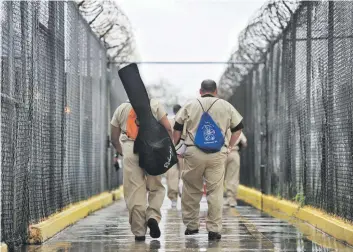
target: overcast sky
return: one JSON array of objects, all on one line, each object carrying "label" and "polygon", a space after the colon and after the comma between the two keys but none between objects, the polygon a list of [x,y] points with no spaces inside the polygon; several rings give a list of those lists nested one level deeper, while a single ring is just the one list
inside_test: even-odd
[{"label": "overcast sky", "polygon": [[[255,12],[267,1],[264,0],[116,0],[130,19],[136,40],[138,53],[141,61],[227,61],[231,53],[236,47],[238,34],[246,25]],[[199,86],[202,80],[208,78],[218,81],[225,68],[224,64],[204,65],[146,65],[139,66],[144,81],[146,85],[157,81],[162,78],[179,87],[182,95],[188,97],[198,95]]]}]

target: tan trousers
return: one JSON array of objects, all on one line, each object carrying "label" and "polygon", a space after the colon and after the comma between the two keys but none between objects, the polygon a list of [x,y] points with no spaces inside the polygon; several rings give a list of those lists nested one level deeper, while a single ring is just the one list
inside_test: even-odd
[{"label": "tan trousers", "polygon": [[[159,222],[161,219],[161,213],[160,209],[163,203],[165,195],[165,189],[161,182],[161,176],[146,176],[143,169],[140,168],[138,162],[138,155],[133,154],[133,141],[128,141],[123,144],[123,160],[124,164],[123,171],[123,181],[124,197],[129,213],[129,221],[132,233],[136,236],[145,236],[147,229],[147,219],[154,218]],[[148,206],[146,205],[148,200]]]},{"label": "tan trousers", "polygon": [[183,222],[189,230],[194,230],[199,229],[199,219],[200,203],[203,193],[203,177],[206,182],[208,213],[206,220],[206,227],[208,231],[217,232],[221,232],[222,228],[223,188],[223,184],[225,169],[226,154],[224,151],[211,154],[207,154],[194,147],[188,147],[185,153],[184,160],[184,167],[182,173],[183,185],[181,203],[182,201],[182,212]]},{"label": "tan trousers", "polygon": [[232,204],[236,202],[238,185],[239,185],[240,165],[240,156],[238,151],[236,150],[232,150],[228,155],[226,162],[225,176],[224,181],[226,193],[227,200],[228,204]]},{"label": "tan trousers", "polygon": [[168,198],[173,201],[178,199],[179,189],[179,181],[182,168],[183,160],[182,158],[178,158],[178,164],[175,165],[171,168],[170,168],[166,174],[167,186],[168,187],[167,190]]}]

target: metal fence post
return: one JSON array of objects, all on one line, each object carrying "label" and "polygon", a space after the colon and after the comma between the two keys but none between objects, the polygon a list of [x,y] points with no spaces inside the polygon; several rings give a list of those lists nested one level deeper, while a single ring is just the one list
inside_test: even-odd
[{"label": "metal fence post", "polygon": [[261,143],[262,148],[261,157],[261,167],[260,165],[261,173],[261,190],[264,194],[265,190],[266,184],[266,178],[265,176],[269,161],[268,158],[268,108],[269,110],[268,103],[268,93],[269,74],[268,76],[269,61],[267,55],[264,58],[265,61],[264,66],[262,72],[262,81],[261,85],[262,91],[262,110],[263,114],[262,118],[261,135]]},{"label": "metal fence post", "polygon": [[[308,142],[307,146],[308,146],[310,151],[311,146],[311,86],[312,78],[311,80],[312,66],[312,60],[311,56],[312,52],[312,39],[311,41],[312,35],[312,9],[313,3],[309,1],[306,2],[307,8],[307,38],[306,42],[307,52],[306,58],[307,56],[306,73],[306,97],[307,105],[306,109],[307,115],[307,121],[306,123],[307,127],[306,132],[309,133],[306,140]],[[308,158],[308,154],[309,156],[311,151],[304,153],[306,162],[305,163],[303,175],[303,193],[307,199],[308,193],[307,176],[310,158]]]},{"label": "metal fence post", "polygon": [[327,119],[326,123],[327,137],[325,146],[326,148],[325,158],[327,159],[326,166],[326,173],[327,197],[326,201],[328,210],[331,212],[335,211],[336,200],[335,195],[336,190],[335,185],[335,180],[336,176],[335,167],[333,167],[330,153],[332,153],[332,149],[331,144],[333,139],[331,129],[333,122],[332,115],[333,111],[334,81],[334,22],[334,12],[335,2],[329,0],[328,7],[328,73],[327,98]]}]

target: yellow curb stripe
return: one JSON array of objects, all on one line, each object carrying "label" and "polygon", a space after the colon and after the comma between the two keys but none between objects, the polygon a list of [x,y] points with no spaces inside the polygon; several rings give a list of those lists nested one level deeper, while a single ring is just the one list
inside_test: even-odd
[{"label": "yellow curb stripe", "polygon": [[284,220],[296,228],[306,237],[313,242],[323,247],[333,249],[336,251],[344,252],[347,251],[351,252],[352,248],[348,247],[343,243],[338,241],[337,239],[332,236],[328,236],[323,232],[319,231],[313,226],[308,223],[298,219],[292,216],[290,216],[285,213],[277,211],[271,211],[270,215],[278,219]]},{"label": "yellow curb stripe", "polygon": [[238,198],[250,204],[259,209],[262,209],[262,196],[261,192],[258,191],[253,189],[247,188],[241,185],[239,185],[237,194]]},{"label": "yellow curb stripe", "polygon": [[74,224],[79,220],[87,216],[91,213],[108,205],[113,202],[113,198],[111,193],[106,192],[99,195],[78,203],[69,207],[61,212],[53,215],[46,220],[34,225],[30,225],[29,230],[29,238],[28,240],[29,244],[40,244],[47,240],[70,225]]},{"label": "yellow curb stripe", "polygon": [[6,244],[4,243],[0,243],[0,252],[7,252],[8,250],[8,248]]},{"label": "yellow curb stripe", "polygon": [[114,201],[119,200],[123,198],[123,186],[120,186],[119,189],[115,190],[111,192],[113,196],[113,199]]},{"label": "yellow curb stripe", "polygon": [[248,188],[244,186],[240,185],[238,189],[238,198],[254,206],[259,209],[272,215],[277,212],[281,212],[286,214],[288,216],[297,218],[306,222],[341,241],[345,242],[353,246],[353,225],[345,222],[322,211],[308,206],[301,207],[297,204],[286,200],[281,200],[277,198],[270,196],[265,195],[258,191],[253,189]]}]

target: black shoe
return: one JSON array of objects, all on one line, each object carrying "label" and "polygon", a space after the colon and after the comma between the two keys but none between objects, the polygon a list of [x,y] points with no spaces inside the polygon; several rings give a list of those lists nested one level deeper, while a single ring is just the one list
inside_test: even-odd
[{"label": "black shoe", "polygon": [[191,235],[199,233],[199,230],[198,229],[194,230],[192,230],[186,229],[185,231],[185,235]]},{"label": "black shoe", "polygon": [[150,230],[150,236],[153,238],[159,238],[161,234],[158,224],[158,223],[155,219],[151,218],[150,218],[147,223],[147,225]]},{"label": "black shoe", "polygon": [[135,241],[145,241],[145,236],[135,236]]},{"label": "black shoe", "polygon": [[220,240],[221,238],[221,234],[214,232],[209,232],[208,235],[208,239],[211,240]]}]

